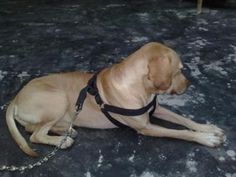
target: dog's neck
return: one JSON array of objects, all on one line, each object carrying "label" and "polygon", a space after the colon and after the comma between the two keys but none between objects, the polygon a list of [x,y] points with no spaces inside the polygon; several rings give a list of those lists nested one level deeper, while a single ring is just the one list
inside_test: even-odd
[{"label": "dog's neck", "polygon": [[[145,68],[147,65],[145,60],[136,56],[131,56],[122,62],[111,67],[106,69],[99,74],[97,83],[99,91],[101,95],[105,102],[118,106],[129,108],[139,108],[146,105],[150,100],[153,94],[148,93],[144,87],[143,78],[147,73],[148,68]],[[122,102],[119,101],[126,100]]]}]

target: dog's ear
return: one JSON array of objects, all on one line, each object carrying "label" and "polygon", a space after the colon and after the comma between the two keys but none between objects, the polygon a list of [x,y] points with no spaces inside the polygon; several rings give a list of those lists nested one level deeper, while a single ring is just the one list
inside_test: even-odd
[{"label": "dog's ear", "polygon": [[171,66],[171,62],[169,58],[161,55],[159,56],[157,56],[150,59],[148,65],[148,72],[147,77],[149,88],[150,86],[153,87],[148,89],[151,89],[153,91],[164,91],[168,89],[171,85],[172,80],[171,75],[172,75]]}]

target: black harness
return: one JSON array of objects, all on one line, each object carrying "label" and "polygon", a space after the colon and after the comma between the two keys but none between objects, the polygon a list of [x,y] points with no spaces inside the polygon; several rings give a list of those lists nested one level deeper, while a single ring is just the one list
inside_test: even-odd
[{"label": "black harness", "polygon": [[144,107],[137,109],[127,109],[105,104],[100,96],[97,86],[96,82],[98,73],[94,74],[92,78],[88,81],[87,86],[82,89],[78,97],[76,104],[76,112],[78,112],[83,109],[82,108],[87,95],[87,93],[95,97],[95,100],[98,105],[99,105],[101,110],[104,114],[112,123],[118,127],[123,128],[131,128],[126,125],[120,122],[113,118],[110,114],[111,113],[119,114],[125,116],[136,116],[141,115],[147,112],[151,109],[150,113],[149,111],[149,116],[151,116],[155,110],[156,106],[156,101],[157,95],[155,95],[153,99],[149,104]]}]

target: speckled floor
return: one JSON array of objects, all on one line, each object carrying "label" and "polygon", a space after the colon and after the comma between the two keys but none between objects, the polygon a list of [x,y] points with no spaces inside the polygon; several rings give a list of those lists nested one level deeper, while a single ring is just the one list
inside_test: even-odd
[{"label": "speckled floor", "polygon": [[[134,0],[130,1],[118,0],[89,1],[85,0],[77,1],[55,1],[1,0],[0,5],[0,132],[0,164],[11,164],[20,165],[34,162],[38,159],[32,159],[21,152],[12,139],[6,127],[5,118],[5,105],[25,82],[32,78],[50,73],[79,70],[88,71],[94,71],[118,62],[142,45],[150,41],[159,41],[165,43],[179,52],[189,72],[188,76],[192,84],[186,93],[181,96],[159,96],[160,103],[175,111],[199,122],[210,122],[224,129],[227,136],[226,143],[217,149],[206,148],[198,144],[175,140],[146,137],[137,134],[128,130],[100,130],[78,129],[79,134],[72,149],[59,151],[55,157],[42,166],[21,174],[17,173],[1,173],[0,176],[59,177],[163,177],[236,177],[236,171],[236,42],[236,8],[216,9],[203,9],[203,13],[197,16],[195,12],[195,4],[187,2],[156,0]],[[43,145],[31,145],[44,154],[53,148]],[[29,137],[21,128],[23,136]]]}]

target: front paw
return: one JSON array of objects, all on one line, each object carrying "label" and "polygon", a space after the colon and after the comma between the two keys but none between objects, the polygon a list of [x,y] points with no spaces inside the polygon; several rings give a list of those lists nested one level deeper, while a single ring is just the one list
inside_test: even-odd
[{"label": "front paw", "polygon": [[216,147],[220,145],[224,142],[224,137],[222,136],[217,135],[219,134],[212,133],[202,132],[198,132],[196,135],[195,139],[196,141],[197,142],[204,145],[211,147]]},{"label": "front paw", "polygon": [[224,135],[224,131],[218,127],[214,125],[210,124],[203,124],[202,126],[201,124],[199,131],[202,132],[213,133],[220,137],[223,137]]},{"label": "front paw", "polygon": [[62,137],[62,139],[59,146],[60,149],[65,149],[70,147],[70,145],[71,147],[74,141],[72,138],[68,137]]}]

